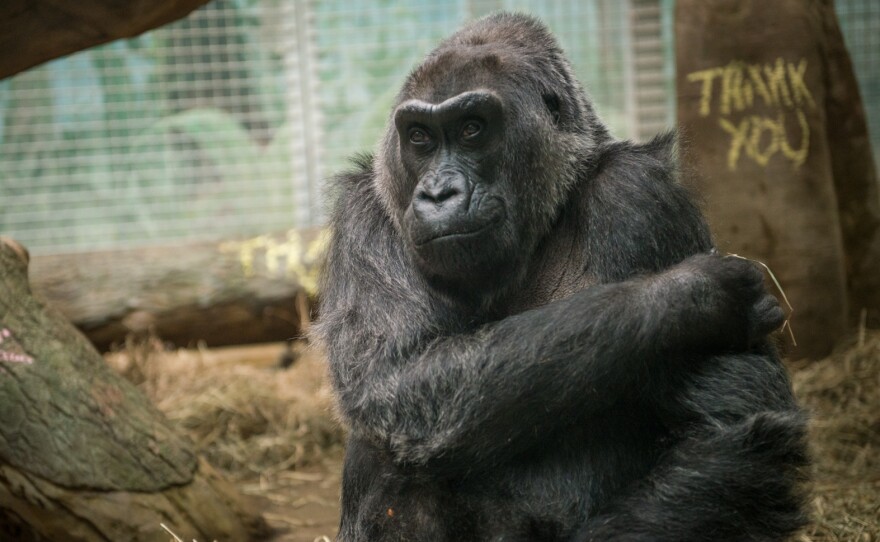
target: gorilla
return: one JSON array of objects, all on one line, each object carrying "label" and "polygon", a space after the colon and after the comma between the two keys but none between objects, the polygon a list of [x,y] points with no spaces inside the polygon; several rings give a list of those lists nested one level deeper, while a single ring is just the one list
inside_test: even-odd
[{"label": "gorilla", "polygon": [[539,21],[523,15],[499,14],[472,23],[441,43],[406,79],[375,157],[360,157],[354,170],[334,182],[330,240],[316,333],[327,349],[331,379],[341,415],[350,429],[342,482],[340,541],[781,541],[804,524],[805,423],[779,357],[767,336],[785,317],[775,298],[765,292],[761,270],[744,259],[715,255],[710,233],[696,205],[677,179],[674,136],[663,135],[644,145],[614,139],[598,118],[553,35]]}]

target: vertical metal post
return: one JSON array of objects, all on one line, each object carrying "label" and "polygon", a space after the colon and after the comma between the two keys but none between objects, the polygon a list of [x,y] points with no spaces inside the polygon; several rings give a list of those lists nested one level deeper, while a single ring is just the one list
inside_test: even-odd
[{"label": "vertical metal post", "polygon": [[283,59],[285,92],[284,99],[286,114],[284,127],[289,137],[288,161],[291,178],[287,180],[292,184],[291,204],[293,216],[292,225],[298,227],[304,226],[307,220],[307,213],[303,212],[304,206],[303,199],[308,190],[308,171],[302,171],[302,141],[298,133],[303,117],[300,90],[300,54],[296,28],[296,2],[282,0],[278,3],[281,22],[280,40]]},{"label": "vertical metal post", "polygon": [[621,7],[623,11],[622,22],[623,28],[621,29],[624,65],[623,70],[623,86],[625,114],[628,137],[634,139],[639,137],[638,105],[636,95],[636,69],[634,43],[632,28],[633,9],[630,0],[621,0]]},{"label": "vertical metal post", "polygon": [[294,8],[296,39],[298,45],[300,96],[303,114],[304,144],[304,155],[307,184],[307,225],[316,225],[322,218],[320,195],[321,174],[320,169],[320,123],[318,94],[319,76],[314,55],[313,23],[311,0],[296,0]]},{"label": "vertical metal post", "polygon": [[292,173],[293,193],[292,200],[295,216],[293,225],[300,227],[315,225],[322,220],[320,193],[321,172],[320,167],[320,118],[318,96],[318,80],[317,63],[314,58],[314,44],[310,0],[280,1],[280,15],[282,19],[282,32],[286,94],[287,128],[290,132],[290,168]]}]

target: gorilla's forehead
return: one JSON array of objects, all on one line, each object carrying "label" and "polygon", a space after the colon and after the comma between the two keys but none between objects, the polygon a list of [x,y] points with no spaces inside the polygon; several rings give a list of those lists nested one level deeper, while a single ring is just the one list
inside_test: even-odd
[{"label": "gorilla's forehead", "polygon": [[495,89],[502,90],[510,87],[513,80],[519,80],[519,88],[525,82],[521,76],[525,67],[522,59],[494,45],[459,46],[435,51],[413,72],[404,88],[404,98],[417,99],[429,103],[438,104],[473,89]]}]

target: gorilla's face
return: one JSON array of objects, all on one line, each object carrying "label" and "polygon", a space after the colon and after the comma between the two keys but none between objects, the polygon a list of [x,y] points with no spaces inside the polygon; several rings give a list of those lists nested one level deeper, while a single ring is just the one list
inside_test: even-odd
[{"label": "gorilla's face", "polygon": [[394,112],[394,123],[398,138],[401,163],[410,182],[401,225],[417,264],[427,276],[447,282],[470,281],[474,286],[493,275],[505,275],[506,267],[515,263],[520,232],[515,229],[517,206],[512,183],[498,175],[502,169],[505,127],[505,106],[499,96],[488,90],[476,90],[462,93],[436,104],[415,100],[404,101]]},{"label": "gorilla's face", "polygon": [[565,66],[528,59],[482,46],[452,47],[432,55],[408,78],[393,114],[378,160],[377,188],[420,273],[441,288],[471,293],[478,289],[482,299],[513,288],[524,277],[536,246],[556,220],[578,175],[579,164],[592,142],[582,128],[581,91],[562,78]]}]

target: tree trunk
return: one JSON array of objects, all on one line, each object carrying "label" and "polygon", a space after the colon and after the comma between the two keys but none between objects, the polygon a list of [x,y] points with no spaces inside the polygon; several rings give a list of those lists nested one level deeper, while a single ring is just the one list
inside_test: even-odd
[{"label": "tree trunk", "polygon": [[104,541],[155,541],[169,538],[160,524],[164,523],[185,539],[250,540],[265,534],[265,523],[233,488],[197,458],[189,442],[173,431],[164,416],[134,387],[110,369],[88,341],[57,313],[46,307],[32,297],[27,280],[27,254],[18,244],[0,237],[0,465],[0,540]]},{"label": "tree trunk", "polygon": [[789,355],[816,358],[826,355],[846,330],[848,322],[866,308],[874,319],[880,312],[880,206],[876,173],[867,135],[866,121],[854,75],[830,0],[721,0],[714,2],[679,0],[676,7],[678,118],[682,131],[684,171],[695,172],[700,193],[705,197],[708,217],[722,249],[765,262],[779,279],[794,308],[791,322],[799,344]]},{"label": "tree trunk", "polygon": [[0,64],[0,79],[4,78],[46,61],[103,43],[122,38],[132,37],[185,16],[209,0],[79,0],[72,2],[53,0],[4,0],[0,5]]},{"label": "tree trunk", "polygon": [[324,238],[320,230],[292,231],[244,240],[90,253],[34,257],[31,266],[31,281],[35,294],[44,299],[75,325],[101,350],[124,341],[127,335],[151,332],[164,340],[186,347],[201,341],[210,346],[286,340],[302,334],[309,320],[308,299],[314,295]]}]

